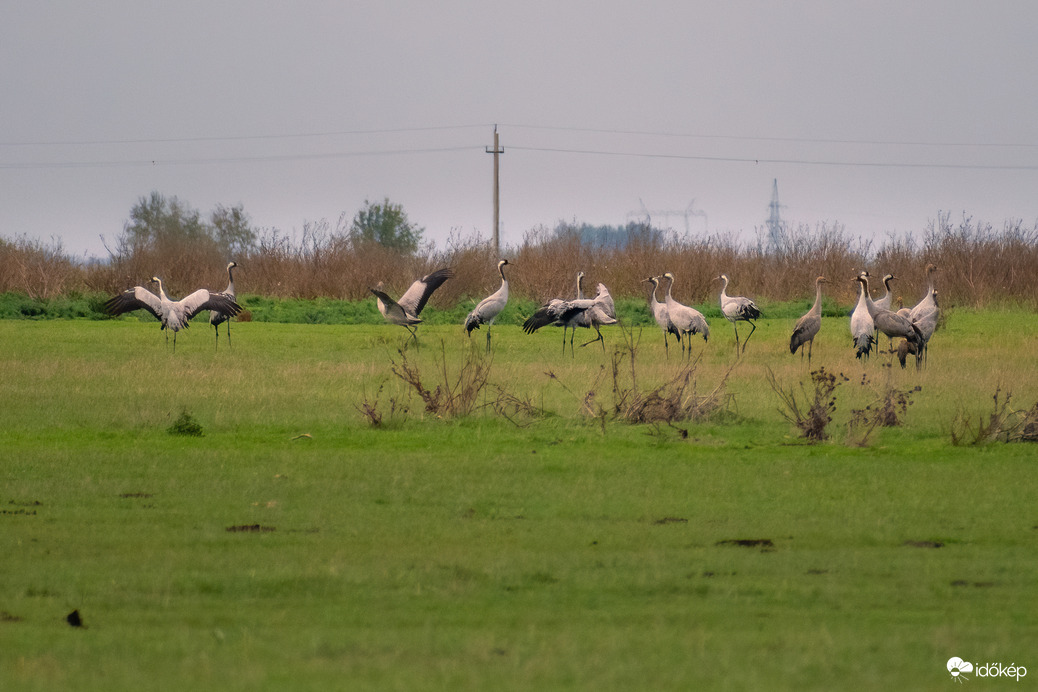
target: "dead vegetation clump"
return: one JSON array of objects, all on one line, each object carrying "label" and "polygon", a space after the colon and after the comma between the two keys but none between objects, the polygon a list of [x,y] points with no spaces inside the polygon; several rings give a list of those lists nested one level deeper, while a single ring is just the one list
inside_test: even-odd
[{"label": "dead vegetation clump", "polygon": [[888,384],[880,391],[872,387],[867,375],[863,374],[860,385],[872,388],[876,398],[864,408],[852,410],[851,418],[848,424],[847,444],[858,446],[867,446],[876,430],[883,427],[894,427],[902,425],[908,409],[913,403],[912,398],[916,393],[922,391],[922,387],[918,385],[910,389],[898,389]]},{"label": "dead vegetation clump", "polygon": [[[734,402],[734,395],[726,391],[725,387],[734,365],[724,375],[719,383],[706,393],[699,393],[696,372],[698,358],[685,366],[672,378],[660,385],[647,389],[640,388],[638,384],[639,375],[637,365],[638,341],[634,334],[621,325],[624,344],[615,350],[611,358],[612,410],[608,410],[598,402],[596,393],[602,372],[582,396],[572,391],[552,372],[545,373],[580,400],[580,413],[599,422],[604,430],[607,419],[628,423],[675,427],[676,423],[702,421],[719,412],[729,410]],[[681,437],[687,437],[687,430],[680,430]]]},{"label": "dead vegetation clump", "polygon": [[813,442],[819,442],[829,438],[828,426],[836,409],[835,391],[844,382],[850,379],[842,374],[836,375],[823,367],[811,372],[812,391],[808,392],[802,381],[799,386],[804,398],[803,402],[799,401],[793,387],[787,390],[778,383],[773,371],[767,368],[767,380],[773,391],[779,396],[782,406],[779,410],[780,414],[798,430],[801,436]]},{"label": "dead vegetation clump", "polygon": [[953,420],[950,432],[952,444],[956,446],[981,446],[995,441],[1014,442],[1038,442],[1038,402],[1030,410],[1022,411],[1013,409],[1011,405],[1012,395],[1010,391],[1003,392],[1000,385],[992,396],[993,407],[990,413],[977,416],[975,422],[972,415],[964,411],[960,410]]},{"label": "dead vegetation clump", "polygon": [[[454,419],[468,416],[480,409],[487,409],[518,426],[524,425],[523,419],[539,416],[542,412],[528,400],[515,395],[496,385],[489,382],[493,358],[475,349],[469,350],[461,367],[452,373],[447,361],[445,343],[441,341],[440,365],[426,378],[417,364],[409,359],[404,351],[398,351],[400,360],[391,359],[391,371],[411,389],[423,402],[425,412],[443,419]],[[382,426],[382,414],[378,410],[378,395],[374,402],[366,400],[357,408],[375,427]],[[407,414],[407,406],[390,399],[390,415],[399,410]],[[430,379],[436,383],[429,385]]]}]

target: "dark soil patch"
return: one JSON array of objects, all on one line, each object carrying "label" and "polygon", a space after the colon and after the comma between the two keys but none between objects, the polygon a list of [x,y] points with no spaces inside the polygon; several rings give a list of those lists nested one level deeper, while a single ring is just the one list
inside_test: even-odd
[{"label": "dark soil patch", "polygon": [[225,531],[232,532],[251,532],[255,533],[270,532],[276,531],[276,527],[264,526],[257,524],[253,524],[249,525],[239,525],[227,527]]},{"label": "dark soil patch", "polygon": [[718,541],[715,545],[720,546],[730,546],[758,548],[763,552],[767,552],[775,550],[774,542],[770,539],[765,538],[761,539],[727,539]]},{"label": "dark soil patch", "polygon": [[674,523],[688,523],[688,518],[672,517],[666,517],[653,521],[653,525],[662,525]]},{"label": "dark soil patch", "polygon": [[936,541],[917,541],[909,540],[904,542],[904,546],[919,548],[940,548],[944,546],[944,543]]}]

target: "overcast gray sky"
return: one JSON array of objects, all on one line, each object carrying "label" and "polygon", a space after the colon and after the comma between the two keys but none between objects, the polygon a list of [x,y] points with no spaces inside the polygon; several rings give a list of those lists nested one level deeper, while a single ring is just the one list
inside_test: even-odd
[{"label": "overcast gray sky", "polygon": [[[88,3],[10,0],[0,7],[0,236],[58,239],[74,254],[105,255],[98,236],[117,237],[137,200],[153,191],[176,197],[207,214],[217,205],[242,204],[256,227],[299,233],[304,223],[353,215],[367,199],[397,201],[440,247],[449,234],[492,233],[492,129],[497,123],[505,153],[501,158],[502,243],[518,244],[529,229],[563,220],[621,225],[642,212],[693,210],[691,232],[741,232],[748,240],[767,217],[773,178],[778,180],[783,217],[793,223],[839,222],[853,235],[882,238],[892,232],[921,234],[940,209],[1001,225],[1008,219],[1038,220],[1038,2],[1014,2],[643,2],[539,0],[406,2],[129,1]],[[684,230],[684,217],[656,214],[653,221]]]}]

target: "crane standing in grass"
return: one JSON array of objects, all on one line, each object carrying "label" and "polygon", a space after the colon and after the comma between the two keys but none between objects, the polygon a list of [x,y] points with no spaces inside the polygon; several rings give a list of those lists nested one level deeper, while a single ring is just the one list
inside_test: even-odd
[{"label": "crane standing in grass", "polygon": [[659,277],[649,277],[641,281],[644,283],[651,283],[652,288],[648,295],[648,302],[654,318],[656,322],[661,329],[664,337],[665,350],[669,359],[669,340],[668,335],[674,335],[681,345],[681,333],[671,320],[669,314],[666,304],[658,301],[656,295],[659,284]]},{"label": "crane standing in grass", "polygon": [[671,320],[683,337],[682,343],[683,353],[687,352],[689,358],[691,354],[691,337],[696,334],[701,335],[706,342],[709,336],[709,327],[703,315],[695,309],[680,303],[673,298],[672,293],[674,282],[674,277],[672,273],[668,272],[662,276],[669,280],[665,301],[666,307]]},{"label": "crane standing in grass", "polygon": [[[233,315],[217,310],[211,310],[209,321],[215,330],[216,342],[216,348],[218,348],[219,332],[219,325],[225,322],[227,323],[227,342],[230,347],[230,322]],[[225,267],[228,274],[228,284],[223,294],[230,297],[232,300],[236,300],[236,294],[232,270],[237,266],[236,262],[232,261]]]},{"label": "crane standing in grass", "polygon": [[761,312],[752,300],[743,296],[728,296],[726,292],[729,280],[725,274],[721,274],[717,279],[723,282],[720,294],[720,306],[725,318],[733,324],[735,330],[737,354],[739,350],[739,339],[737,325],[737,321],[747,321],[751,326],[751,331],[743,342],[742,351],[744,352],[749,339],[757,327],[753,321],[761,316]]},{"label": "crane standing in grass", "polygon": [[799,348],[803,359],[803,347],[806,343],[808,347],[807,359],[809,366],[813,347],[813,340],[820,330],[821,322],[821,285],[829,281],[823,276],[818,276],[815,281],[816,291],[815,301],[810,310],[797,321],[790,340],[790,351],[793,355]]},{"label": "crane standing in grass", "polygon": [[433,292],[438,288],[449,278],[453,276],[453,270],[444,267],[413,282],[406,292],[396,302],[382,290],[383,286],[382,281],[374,288],[368,288],[377,297],[377,307],[387,322],[405,327],[410,332],[410,336],[418,345],[415,326],[422,322],[419,315]]},{"label": "crane standing in grass", "polygon": [[922,352],[917,358],[920,356],[924,362],[928,361],[928,343],[936,329],[939,316],[939,308],[934,284],[933,273],[938,270],[936,265],[929,263],[926,268],[926,272],[928,284],[927,292],[921,301],[912,308],[909,313],[909,319],[918,329],[922,338],[921,348]]},{"label": "crane standing in grass", "polygon": [[867,360],[876,341],[874,334],[875,329],[874,322],[866,304],[865,284],[859,283],[859,298],[850,318],[850,329],[856,352],[856,358]]},{"label": "crane standing in grass", "polygon": [[148,283],[158,284],[158,295],[141,286],[126,290],[107,301],[105,305],[105,312],[113,316],[143,308],[152,314],[160,321],[162,330],[167,330],[166,335],[167,346],[169,330],[173,332],[174,336],[173,352],[175,353],[177,331],[189,327],[189,320],[203,310],[218,311],[233,316],[237,315],[242,309],[231,296],[221,293],[212,293],[205,289],[200,289],[178,301],[171,300],[164,292],[161,280],[153,276]]},{"label": "crane standing in grass", "polygon": [[501,259],[497,265],[501,278],[501,285],[497,291],[484,299],[470,312],[465,321],[465,328],[469,337],[474,329],[479,329],[481,324],[487,324],[486,349],[489,354],[491,346],[491,328],[494,321],[507,304],[509,292],[509,285],[505,275],[503,267],[510,264],[507,259]]},{"label": "crane standing in grass", "polygon": [[573,329],[570,339],[571,352],[573,352],[573,342],[576,327],[595,328],[598,337],[581,345],[583,347],[600,340],[604,347],[604,340],[601,334],[600,325],[616,324],[614,303],[608,290],[603,283],[598,283],[596,297],[589,299],[585,298],[568,301],[553,299],[539,308],[522,325],[524,332],[531,334],[544,326],[551,324],[564,327],[563,353],[565,349],[565,328]]},{"label": "crane standing in grass", "polygon": [[[917,347],[921,349],[921,335],[918,328],[914,326],[908,318],[888,310],[877,307],[868,295],[868,272],[863,272],[854,280],[863,284],[866,305],[877,329],[887,335],[892,343],[893,337],[902,337]],[[891,354],[894,348],[890,348]]]}]

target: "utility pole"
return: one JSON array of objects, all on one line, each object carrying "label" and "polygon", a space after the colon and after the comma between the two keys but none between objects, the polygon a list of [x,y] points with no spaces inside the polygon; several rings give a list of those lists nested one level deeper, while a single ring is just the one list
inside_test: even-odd
[{"label": "utility pole", "polygon": [[493,239],[496,257],[500,255],[499,221],[500,217],[499,174],[499,155],[504,153],[504,149],[499,146],[499,136],[496,124],[494,130],[494,144],[493,149],[486,148],[486,153],[492,153],[494,156],[493,179]]}]

